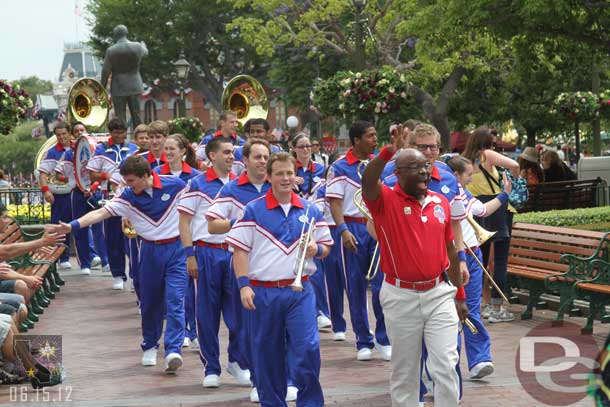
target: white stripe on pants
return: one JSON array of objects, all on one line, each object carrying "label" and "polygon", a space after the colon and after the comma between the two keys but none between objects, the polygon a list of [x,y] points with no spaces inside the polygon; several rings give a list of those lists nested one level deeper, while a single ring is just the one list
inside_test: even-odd
[{"label": "white stripe on pants", "polygon": [[419,402],[420,359],[423,339],[427,347],[429,372],[435,384],[434,391],[435,405],[446,407],[458,406],[458,377],[455,367],[458,361],[457,345],[458,325],[458,318],[454,300],[457,289],[444,282],[427,291],[418,291],[396,287],[384,281],[381,289],[380,300],[384,313],[388,334],[393,347],[391,362],[392,370],[390,380],[392,407],[417,407]]}]

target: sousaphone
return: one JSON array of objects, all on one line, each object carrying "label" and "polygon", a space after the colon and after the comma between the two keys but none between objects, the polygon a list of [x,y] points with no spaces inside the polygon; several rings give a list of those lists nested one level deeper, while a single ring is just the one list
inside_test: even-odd
[{"label": "sousaphone", "polygon": [[249,120],[255,118],[261,118],[266,119],[269,111],[269,101],[262,85],[254,77],[247,75],[238,75],[231,79],[227,84],[223,91],[221,99],[221,105],[223,110],[230,110],[236,113],[238,121],[242,126]]},{"label": "sousaphone", "polygon": [[[72,86],[68,94],[67,117],[70,124],[73,125],[77,122],[82,122],[90,133],[98,133],[104,131],[108,120],[109,108],[109,100],[107,92],[99,82],[91,78],[83,78],[76,81]],[[35,168],[39,167],[42,160],[46,157],[48,150],[57,143],[56,137],[52,135],[43,145],[39,150],[36,156],[35,163]],[[67,184],[59,182],[54,174],[50,174],[49,179],[49,188],[52,193],[65,193],[71,190]],[[82,191],[84,185],[88,185],[87,181],[79,182],[79,173],[85,174],[81,169],[84,166],[77,162],[77,154],[75,154],[75,165],[77,184]],[[107,135],[87,136],[81,137],[87,137],[91,150],[98,143],[107,139]]]}]

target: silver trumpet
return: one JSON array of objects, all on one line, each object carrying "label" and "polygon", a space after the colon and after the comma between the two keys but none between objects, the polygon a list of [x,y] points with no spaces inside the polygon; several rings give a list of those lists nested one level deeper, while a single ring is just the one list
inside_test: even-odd
[{"label": "silver trumpet", "polygon": [[[304,269],[306,262],[306,258],[307,248],[312,238],[312,236],[315,226],[315,219],[313,216],[310,220],[307,215],[308,213],[308,209],[304,215],[306,219],[303,220],[303,223],[300,240],[298,248],[297,257],[294,267],[295,278],[292,284],[290,285],[293,291],[303,291],[302,278]],[[307,231],[305,229],[307,225]]]},{"label": "silver trumpet", "polygon": [[[378,241],[375,246],[373,256],[373,260],[370,264],[365,278],[368,282],[375,278],[379,269],[380,255],[378,255],[379,247]],[[362,215],[366,217],[368,221],[373,222],[373,219],[368,209],[363,202],[362,195],[362,189],[358,189],[353,196],[353,203],[358,209]],[[357,171],[358,176],[362,179],[361,169],[363,170],[370,161],[366,160],[362,161],[358,164]]]}]

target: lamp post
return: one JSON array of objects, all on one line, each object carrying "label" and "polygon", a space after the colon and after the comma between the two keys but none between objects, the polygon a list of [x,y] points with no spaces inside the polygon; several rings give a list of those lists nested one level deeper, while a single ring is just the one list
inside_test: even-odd
[{"label": "lamp post", "polygon": [[179,59],[173,63],[175,68],[177,77],[179,81],[180,89],[180,96],[178,113],[178,117],[186,117],[186,109],[185,94],[184,92],[185,88],[184,86],[189,73],[190,67],[190,63],[185,59],[184,52],[181,51]]},{"label": "lamp post", "polygon": [[364,34],[363,25],[366,21],[363,14],[364,10],[366,6],[367,0],[351,0],[352,5],[355,9],[354,35],[355,39],[355,66],[358,71],[362,71],[365,67],[365,63]]}]

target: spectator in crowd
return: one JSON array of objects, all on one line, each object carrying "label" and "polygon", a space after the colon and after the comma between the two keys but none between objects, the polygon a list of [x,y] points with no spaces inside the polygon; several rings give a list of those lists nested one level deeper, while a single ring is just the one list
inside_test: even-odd
[{"label": "spectator in crowd", "polygon": [[520,176],[525,179],[528,185],[535,185],[539,183],[544,182],[544,175],[541,167],[539,161],[538,153],[534,147],[526,147],[522,153],[519,157],[519,162]]},{"label": "spectator in crowd", "polygon": [[327,154],[321,151],[321,141],[318,139],[312,139],[311,142],[312,147],[311,150],[312,156],[312,160],[321,164],[325,167],[329,166],[328,165],[329,158]]},{"label": "spectator in crowd", "polygon": [[543,169],[545,182],[552,182],[572,180],[576,180],[577,178],[575,173],[562,161],[560,159],[556,151],[548,150],[544,150],[541,154],[541,161]]},{"label": "spectator in crowd", "polygon": [[4,171],[0,169],[0,202],[7,204],[9,203],[9,194],[5,192],[3,192],[9,190],[11,186],[9,182],[5,179],[5,175]]}]

